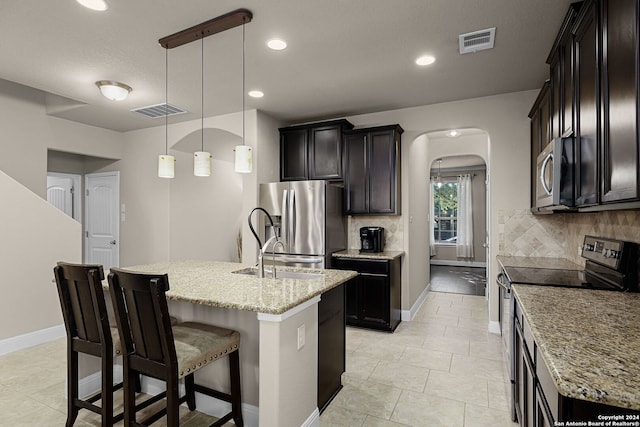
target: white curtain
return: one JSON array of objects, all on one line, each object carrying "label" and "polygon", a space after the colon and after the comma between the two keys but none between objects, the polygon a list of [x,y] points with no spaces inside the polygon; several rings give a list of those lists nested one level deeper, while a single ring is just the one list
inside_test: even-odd
[{"label": "white curtain", "polygon": [[471,175],[466,174],[458,177],[458,213],[456,253],[457,257],[462,258],[474,258],[473,243],[473,220],[472,197]]},{"label": "white curtain", "polygon": [[435,233],[435,218],[434,195],[434,186],[436,182],[433,176],[430,181],[429,194],[430,205],[429,222],[430,256],[436,256]]}]

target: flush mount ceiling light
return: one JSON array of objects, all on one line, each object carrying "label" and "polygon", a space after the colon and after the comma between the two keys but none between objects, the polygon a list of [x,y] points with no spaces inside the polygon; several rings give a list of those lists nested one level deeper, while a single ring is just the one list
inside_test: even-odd
[{"label": "flush mount ceiling light", "polygon": [[278,51],[286,49],[287,45],[287,44],[284,40],[278,39],[272,39],[268,41],[267,40],[267,45],[270,49]]},{"label": "flush mount ceiling light", "polygon": [[461,132],[457,130],[451,130],[446,133],[446,136],[453,138],[457,137],[461,135]]},{"label": "flush mount ceiling light", "polygon": [[108,9],[108,7],[107,3],[103,0],[76,0],[79,4],[87,8],[97,11],[104,11]]},{"label": "flush mount ceiling light", "polygon": [[95,83],[101,91],[102,95],[111,100],[116,101],[120,101],[126,99],[128,95],[132,90],[131,87],[123,83],[112,81],[101,80],[96,82]]},{"label": "flush mount ceiling light", "polygon": [[262,98],[264,95],[265,94],[261,91],[257,90],[252,90],[248,92],[248,95],[254,98]]},{"label": "flush mount ceiling light", "polygon": [[430,55],[419,56],[415,61],[415,63],[420,66],[424,66],[432,64],[436,61],[435,57]]}]

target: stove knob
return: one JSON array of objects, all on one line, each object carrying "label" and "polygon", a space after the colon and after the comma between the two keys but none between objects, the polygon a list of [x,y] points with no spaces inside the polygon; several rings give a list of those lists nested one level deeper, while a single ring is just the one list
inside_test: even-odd
[{"label": "stove knob", "polygon": [[619,252],[614,250],[611,250],[610,253],[610,258],[617,259],[619,256]]},{"label": "stove knob", "polygon": [[608,249],[604,249],[603,251],[603,255],[605,258],[609,258],[611,255],[611,251]]}]

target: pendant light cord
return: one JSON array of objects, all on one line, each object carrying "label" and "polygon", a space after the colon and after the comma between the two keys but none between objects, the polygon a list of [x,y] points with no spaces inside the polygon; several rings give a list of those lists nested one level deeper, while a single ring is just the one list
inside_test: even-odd
[{"label": "pendant light cord", "polygon": [[201,130],[202,128],[201,137],[201,151],[205,152],[204,151],[204,33],[201,40],[201,95]]},{"label": "pendant light cord", "polygon": [[242,31],[242,140],[244,146],[245,144],[245,18],[243,18]]},{"label": "pendant light cord", "polygon": [[168,79],[168,72],[169,68],[168,63],[168,46],[165,49],[165,155],[168,155],[168,84],[169,86]]}]

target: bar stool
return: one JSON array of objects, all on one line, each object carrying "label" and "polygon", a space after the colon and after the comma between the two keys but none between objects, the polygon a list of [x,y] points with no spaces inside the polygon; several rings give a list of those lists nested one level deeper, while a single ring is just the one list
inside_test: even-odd
[{"label": "bar stool", "polygon": [[[84,265],[59,262],[54,269],[54,274],[63,315],[67,338],[67,399],[68,409],[66,427],[72,427],[80,409],[87,409],[102,416],[102,426],[110,426],[123,418],[123,413],[113,416],[113,392],[121,388],[123,383],[113,384],[113,360],[121,351],[119,336],[116,328],[110,328],[107,315],[107,311],[101,282],[104,278],[103,266],[99,265]],[[79,352],[101,358],[102,385],[100,392],[84,400],[78,398],[78,356]],[[102,398],[101,408],[93,403]]]},{"label": "bar stool", "polygon": [[[232,411],[210,426],[221,426],[232,418],[237,426],[242,426],[239,354],[240,334],[236,331],[196,322],[186,322],[171,326],[165,292],[169,290],[168,275],[136,273],[112,267],[108,277],[109,287],[124,351],[124,426],[147,425],[166,415],[168,427],[179,426],[179,406],[186,401],[190,411],[196,408],[195,391],[231,403]],[[134,377],[140,374],[166,381],[166,407],[148,417],[139,424],[136,420]],[[209,364],[229,355],[230,393],[225,393],[194,383],[194,372]],[[183,377],[186,391],[184,396],[178,396],[179,381]]]}]

